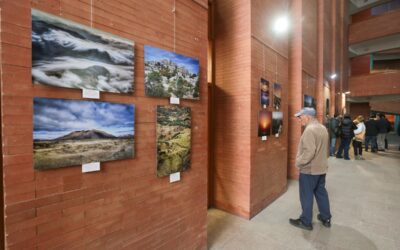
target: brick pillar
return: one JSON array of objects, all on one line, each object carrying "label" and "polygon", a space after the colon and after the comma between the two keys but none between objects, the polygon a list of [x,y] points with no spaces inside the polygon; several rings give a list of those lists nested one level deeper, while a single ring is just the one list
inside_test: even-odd
[{"label": "brick pillar", "polygon": [[[336,1],[332,1],[331,3],[332,13],[332,39],[331,58],[331,74],[336,72]],[[338,111],[337,97],[336,80],[337,79],[330,79],[329,84],[330,82],[330,106],[331,104],[330,110],[330,114],[331,116]]]},{"label": "brick pillar", "polygon": [[288,120],[289,130],[289,136],[288,147],[289,151],[288,156],[288,177],[292,179],[297,179],[299,175],[298,170],[295,165],[295,159],[297,151],[297,148],[301,134],[301,124],[294,115],[302,106],[302,20],[302,0],[292,0],[291,8],[292,24],[293,26],[291,36],[289,42],[289,93],[289,116]]},{"label": "brick pillar", "polygon": [[316,110],[317,118],[322,124],[324,115],[324,109],[323,109],[325,101],[324,98],[324,84],[323,86],[324,78],[324,22],[324,1],[320,0],[317,3],[317,57],[317,71],[316,94]]}]

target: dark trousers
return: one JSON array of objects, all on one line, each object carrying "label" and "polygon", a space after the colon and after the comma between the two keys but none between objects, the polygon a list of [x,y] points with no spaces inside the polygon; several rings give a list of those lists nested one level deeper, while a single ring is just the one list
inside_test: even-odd
[{"label": "dark trousers", "polygon": [[377,142],[377,136],[366,136],[365,139],[365,150],[367,151],[369,147],[369,143],[371,143],[371,151],[377,151],[378,147]]},{"label": "dark trousers", "polygon": [[362,153],[362,143],[361,141],[353,140],[353,144],[354,154],[355,156],[360,155],[361,157]]},{"label": "dark trousers", "polygon": [[329,199],[328,194],[325,187],[325,180],[326,174],[320,175],[312,175],[300,173],[299,184],[300,200],[302,208],[302,213],[300,218],[304,224],[309,225],[312,223],[313,200],[314,196],[315,196],[321,218],[324,220],[327,220],[331,218]]},{"label": "dark trousers", "polygon": [[345,159],[349,159],[349,148],[351,139],[349,138],[342,138],[341,141],[340,145],[337,152],[336,157],[341,158],[342,156],[343,151],[344,153],[344,157]]}]

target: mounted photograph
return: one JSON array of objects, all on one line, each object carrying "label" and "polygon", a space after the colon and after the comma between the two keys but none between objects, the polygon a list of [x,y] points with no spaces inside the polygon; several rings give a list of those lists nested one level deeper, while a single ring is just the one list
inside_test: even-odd
[{"label": "mounted photograph", "polygon": [[283,113],[281,112],[272,112],[272,134],[276,137],[280,137],[278,136],[282,133],[283,123]]},{"label": "mounted photograph", "polygon": [[104,92],[123,93],[133,93],[134,89],[134,42],[111,34],[107,33],[52,15],[33,9],[32,10],[32,32],[31,36],[32,42],[32,77],[33,83],[59,87],[83,89],[95,90]]},{"label": "mounted photograph", "polygon": [[260,95],[261,107],[264,108],[268,107],[270,103],[269,90],[269,81],[266,80],[262,78],[260,80]]},{"label": "mounted photograph", "polygon": [[281,84],[275,83],[273,85],[273,108],[276,110],[280,110],[281,105],[282,89]]},{"label": "mounted photograph", "polygon": [[259,112],[259,116],[258,137],[267,136],[269,136],[271,133],[272,115],[272,114],[270,111],[262,110],[260,111]]},{"label": "mounted photograph", "polygon": [[147,96],[160,97],[172,97],[186,99],[193,99],[198,100],[200,97],[199,75],[200,67],[199,60],[158,48],[146,45],[144,47],[145,75],[145,93]]},{"label": "mounted photograph", "polygon": [[37,170],[42,170],[79,165],[87,163],[108,161],[133,158],[134,156],[134,138],[135,132],[134,127],[135,105],[131,104],[101,102],[58,99],[40,98],[36,97],[33,100],[33,138],[34,168]]},{"label": "mounted photograph", "polygon": [[156,128],[157,146],[157,176],[160,177],[170,175],[170,174],[183,171],[189,168],[190,164],[191,148],[191,110],[189,107],[169,106],[157,106],[157,124]]}]

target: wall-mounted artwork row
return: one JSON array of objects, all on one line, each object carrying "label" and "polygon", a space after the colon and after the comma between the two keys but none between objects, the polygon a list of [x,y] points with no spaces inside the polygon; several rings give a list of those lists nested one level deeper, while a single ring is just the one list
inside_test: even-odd
[{"label": "wall-mounted artwork row", "polygon": [[268,107],[270,102],[269,93],[269,82],[266,80],[262,78],[260,80],[260,96],[261,106],[264,108]]},{"label": "wall-mounted artwork row", "polygon": [[51,169],[93,162],[99,162],[131,158],[134,158],[134,124],[135,106],[131,104],[101,102],[59,99],[38,98],[34,98],[33,133],[34,168],[40,170]]},{"label": "wall-mounted artwork row", "polygon": [[304,100],[303,107],[310,107],[316,109],[316,105],[315,100],[313,97],[308,95],[304,95]]},{"label": "wall-mounted artwork row", "polygon": [[162,97],[173,97],[187,99],[199,99],[199,68],[200,70],[199,60],[165,50],[146,45],[144,47],[145,73],[145,93],[147,96]]},{"label": "wall-mounted artwork row", "polygon": [[183,171],[189,168],[191,152],[191,110],[189,107],[169,106],[157,106],[157,125],[156,129],[157,141],[157,176],[160,177],[170,175],[170,174]]},{"label": "wall-mounted artwork row", "polygon": [[282,89],[281,85],[277,83],[274,83],[273,88],[273,106],[275,110],[280,110],[281,105]]},{"label": "wall-mounted artwork row", "polygon": [[270,111],[262,110],[263,111],[259,111],[259,117],[258,136],[260,137],[265,136],[269,136],[270,134],[271,127],[272,121],[272,114]]},{"label": "wall-mounted artwork row", "polygon": [[36,10],[32,10],[32,74],[33,82],[37,84],[42,84],[60,87],[96,90],[105,92],[126,93],[132,93],[134,89],[133,83],[134,79],[134,42],[129,40],[107,33],[52,15]]},{"label": "wall-mounted artwork row", "polygon": [[283,113],[281,112],[272,112],[272,134],[276,136],[277,138],[282,133],[283,123]]}]

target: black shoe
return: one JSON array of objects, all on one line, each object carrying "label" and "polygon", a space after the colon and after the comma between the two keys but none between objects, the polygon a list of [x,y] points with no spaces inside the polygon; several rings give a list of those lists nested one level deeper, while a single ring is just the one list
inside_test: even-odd
[{"label": "black shoe", "polygon": [[320,214],[318,214],[317,218],[320,222],[321,220],[322,225],[328,228],[332,227],[331,226],[331,221],[330,219],[326,220],[324,220],[322,219]]},{"label": "black shoe", "polygon": [[336,158],[344,158],[341,156],[336,156]]},{"label": "black shoe", "polygon": [[350,158],[343,158],[346,160],[350,160]]},{"label": "black shoe", "polygon": [[302,229],[309,230],[309,231],[313,230],[313,228],[312,224],[308,225],[304,224],[301,220],[300,218],[298,219],[289,219],[290,224],[294,226],[298,227]]}]

